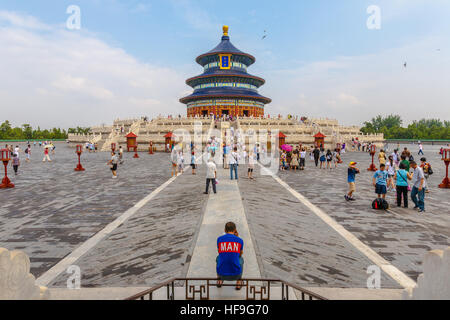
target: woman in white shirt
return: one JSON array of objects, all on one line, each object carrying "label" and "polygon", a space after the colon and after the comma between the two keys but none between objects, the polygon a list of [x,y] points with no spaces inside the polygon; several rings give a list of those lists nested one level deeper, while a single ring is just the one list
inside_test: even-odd
[{"label": "woman in white shirt", "polygon": [[394,181],[394,177],[396,173],[396,167],[394,161],[392,154],[391,157],[390,155],[386,164],[386,170],[388,174],[388,178],[387,183],[388,190],[395,189]]}]

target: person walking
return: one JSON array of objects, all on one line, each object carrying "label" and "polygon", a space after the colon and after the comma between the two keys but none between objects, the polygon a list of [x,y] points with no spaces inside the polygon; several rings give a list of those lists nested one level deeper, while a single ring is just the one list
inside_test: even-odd
[{"label": "person walking", "polygon": [[320,151],[318,147],[317,148],[317,144],[314,148],[313,152],[314,162],[315,160],[315,165],[317,168],[319,161],[320,155]]},{"label": "person walking", "polygon": [[413,169],[412,184],[413,185],[411,193],[411,198],[415,205],[414,209],[418,209],[419,213],[425,212],[425,191],[427,186],[424,174],[423,169],[419,167],[415,161],[411,161],[409,166]]},{"label": "person walking", "polygon": [[356,166],[357,163],[355,162],[350,162],[348,169],[348,180],[349,190],[347,194],[345,195],[345,199],[348,201],[354,201],[353,194],[356,190],[355,179],[356,174],[358,174],[360,172],[358,168]]},{"label": "person walking", "polygon": [[396,172],[396,168],[394,163],[393,161],[393,157],[389,155],[389,159],[386,165],[386,170],[388,174],[387,186],[388,190],[392,190],[395,188],[394,181],[394,177]]},{"label": "person walking", "polygon": [[30,161],[31,153],[31,147],[29,143],[27,147],[25,150],[26,157],[26,161],[28,162]]},{"label": "person walking", "polygon": [[110,160],[106,163],[109,164],[113,175],[112,178],[115,179],[117,178],[117,171],[118,161],[119,161],[117,156],[115,152],[113,150],[111,153],[111,160]]},{"label": "person walking", "polygon": [[320,169],[326,169],[325,167],[325,163],[326,159],[325,152],[324,148],[320,148]]},{"label": "person walking", "polygon": [[13,153],[12,161],[11,164],[15,173],[16,176],[18,173],[18,169],[20,164],[20,160],[18,156],[18,153],[14,152],[16,153]]},{"label": "person walking", "polygon": [[248,177],[249,179],[253,179],[253,173],[255,165],[257,161],[257,157],[253,151],[250,151],[249,156],[248,173]]},{"label": "person walking", "polygon": [[172,166],[171,176],[176,176],[178,175],[177,166],[177,152],[175,148],[171,150],[171,154],[170,158]]},{"label": "person walking", "polygon": [[52,161],[49,156],[49,150],[48,150],[49,148],[44,147],[44,155],[43,162],[47,161],[46,160],[50,162]]},{"label": "person walking", "polygon": [[210,158],[207,163],[207,167],[206,184],[206,189],[204,193],[204,194],[208,194],[209,192],[209,184],[211,183],[214,194],[216,194],[216,187],[217,169],[216,165],[214,162],[212,158]]},{"label": "person walking", "polygon": [[239,159],[239,155],[237,152],[237,147],[234,147],[233,151],[230,155],[229,157],[230,175],[230,179],[233,180],[233,171],[234,173],[235,179],[238,180],[238,171],[237,173]]},{"label": "person walking", "polygon": [[418,155],[424,155],[423,148],[423,146],[421,142],[419,142],[419,150]]},{"label": "person walking", "polygon": [[404,208],[408,208],[408,179],[411,180],[412,176],[406,171],[406,167],[404,163],[401,162],[395,176],[396,185],[397,197],[397,206],[400,207],[402,198],[403,196]]},{"label": "person walking", "polygon": [[333,159],[333,155],[330,149],[328,149],[326,154],[327,168],[331,170],[332,168],[331,164]]},{"label": "person walking", "polygon": [[195,170],[196,170],[195,152],[193,150],[191,153],[191,163],[192,171],[192,175],[195,175],[196,174]]},{"label": "person walking", "polygon": [[122,146],[119,146],[119,164],[123,164],[123,150]]}]

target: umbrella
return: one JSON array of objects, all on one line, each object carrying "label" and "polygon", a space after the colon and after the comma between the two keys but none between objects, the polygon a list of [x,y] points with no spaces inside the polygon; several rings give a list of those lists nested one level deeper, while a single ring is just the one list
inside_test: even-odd
[{"label": "umbrella", "polygon": [[53,148],[54,146],[52,144],[48,144],[43,147],[45,148]]},{"label": "umbrella", "polygon": [[285,144],[281,146],[281,149],[285,151],[289,152],[293,150],[293,147],[290,145]]}]

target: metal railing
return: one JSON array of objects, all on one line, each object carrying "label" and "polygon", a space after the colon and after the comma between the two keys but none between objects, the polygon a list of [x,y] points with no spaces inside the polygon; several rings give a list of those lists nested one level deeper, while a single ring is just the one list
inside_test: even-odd
[{"label": "metal railing", "polygon": [[[175,289],[181,286],[175,286],[175,282],[180,282],[185,289],[184,296],[180,299],[189,300],[210,300],[210,287],[217,287],[218,278],[172,278],[166,282],[127,298],[124,300],[153,300],[154,293],[158,290],[166,287],[166,300],[175,300]],[[240,279],[240,287],[245,290],[246,294],[245,296],[246,300],[271,300],[273,292],[274,284],[281,284],[281,297],[277,297],[282,300],[289,300],[289,289],[291,288],[299,292],[300,295],[299,300],[327,300],[326,298],[300,287],[279,279]],[[227,283],[223,282],[220,286],[236,287],[238,283]],[[202,283],[196,283],[192,284],[193,281]]]}]

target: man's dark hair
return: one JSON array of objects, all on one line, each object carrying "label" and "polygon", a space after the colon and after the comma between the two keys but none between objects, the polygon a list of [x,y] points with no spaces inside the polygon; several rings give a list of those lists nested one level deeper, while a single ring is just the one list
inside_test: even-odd
[{"label": "man's dark hair", "polygon": [[423,157],[419,160],[425,162],[427,160],[425,159],[427,158]]},{"label": "man's dark hair", "polygon": [[380,168],[383,167],[385,167],[385,164],[380,164]]},{"label": "man's dark hair", "polygon": [[225,226],[225,232],[232,232],[236,231],[236,227],[235,223],[231,222],[227,222]]},{"label": "man's dark hair", "polygon": [[400,169],[406,169],[406,167],[404,163],[400,163],[399,168]]},{"label": "man's dark hair", "polygon": [[401,158],[402,160],[406,160],[406,156],[404,155],[402,155]]},{"label": "man's dark hair", "polygon": [[414,161],[410,161],[410,165],[413,166],[417,165],[418,164]]}]

